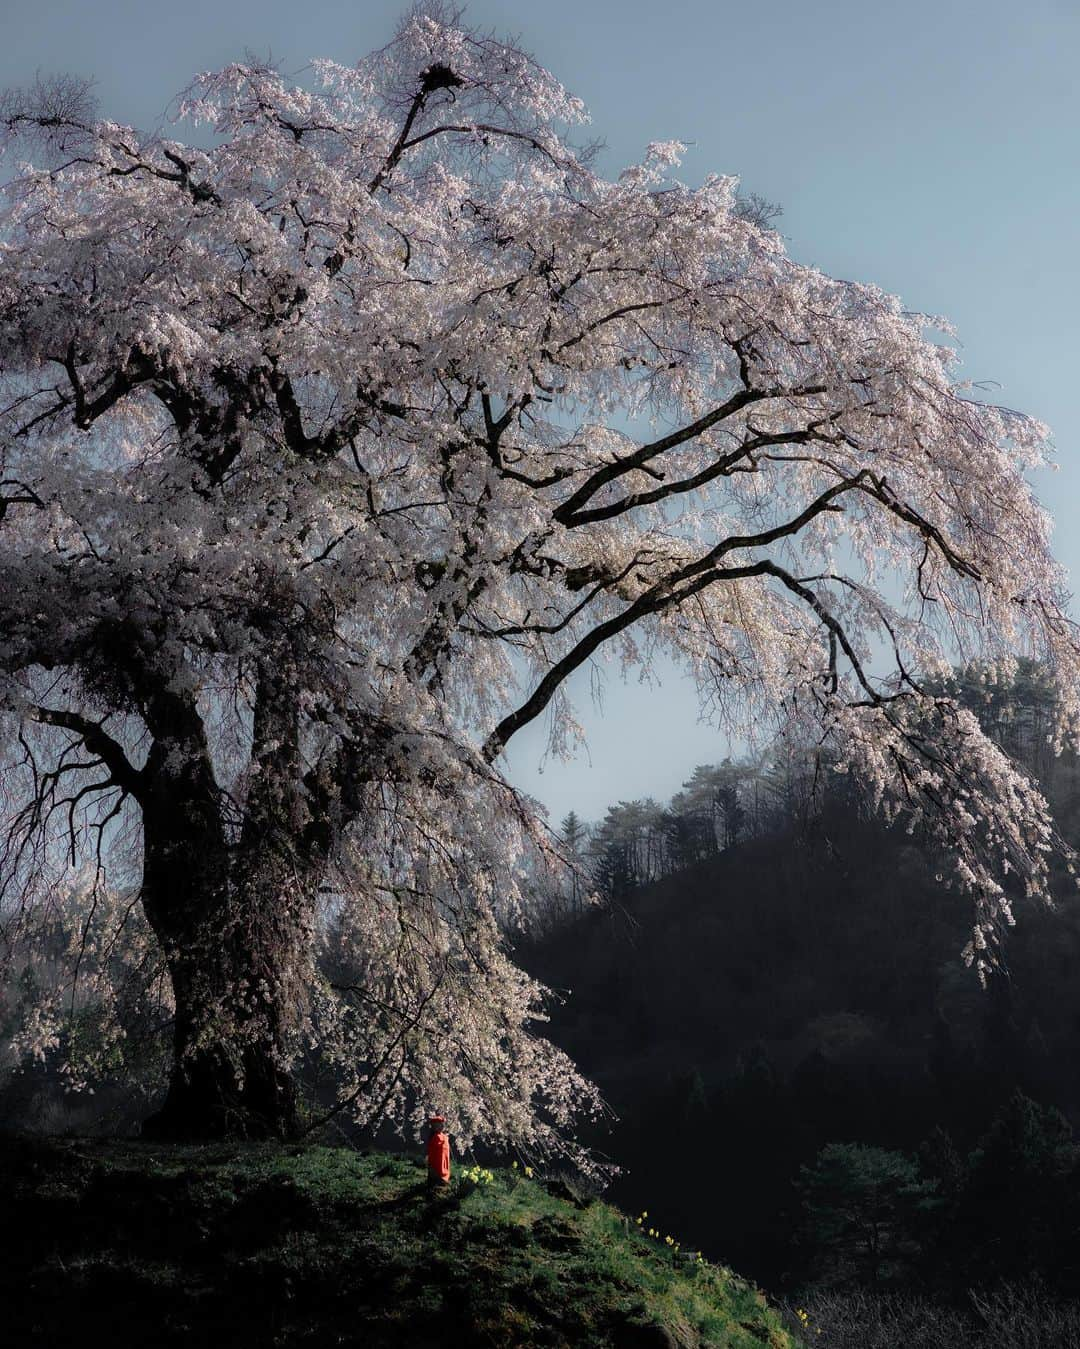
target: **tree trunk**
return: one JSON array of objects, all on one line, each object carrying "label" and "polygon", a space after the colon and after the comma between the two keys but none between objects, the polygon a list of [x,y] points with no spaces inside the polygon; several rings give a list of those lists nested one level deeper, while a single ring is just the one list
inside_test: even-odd
[{"label": "tree trunk", "polygon": [[240,839],[229,840],[224,829],[220,797],[199,728],[189,722],[181,743],[156,739],[145,770],[143,906],[165,953],[176,1004],[170,1084],[162,1108],[143,1123],[144,1137],[182,1139],[291,1137],[299,1131],[296,1089],[287,1065],[290,983],[306,938],[306,908],[296,883],[292,839],[297,821],[282,806],[292,804],[292,763],[283,761],[282,739],[274,740],[273,760],[259,762],[258,747],[273,731],[257,708],[253,783]]},{"label": "tree trunk", "polygon": [[[294,1137],[300,1130],[295,1085],[285,1062],[284,1009],[275,1005],[271,995],[258,995],[264,963],[261,954],[242,946],[223,931],[215,953],[215,942],[207,936],[217,924],[205,921],[170,966],[176,1008],[173,1041],[173,1061],[169,1087],[163,1106],[142,1124],[144,1137],[181,1139]],[[197,960],[187,958],[190,950],[201,952]]]}]

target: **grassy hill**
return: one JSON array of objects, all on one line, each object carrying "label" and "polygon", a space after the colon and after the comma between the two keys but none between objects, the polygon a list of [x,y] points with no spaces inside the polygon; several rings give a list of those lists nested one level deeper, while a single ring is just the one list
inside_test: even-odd
[{"label": "grassy hill", "polygon": [[429,1197],[420,1161],[318,1146],[174,1146],[0,1137],[0,1211],[5,1249],[0,1269],[1,1341],[10,1346],[126,1345],[284,1346],[447,1349],[553,1346],[676,1349],[794,1349],[795,1344],[757,1290],[727,1269],[704,1263],[648,1229],[603,1203],[579,1198],[564,1184],[546,1185],[515,1170],[458,1174],[448,1193]]}]

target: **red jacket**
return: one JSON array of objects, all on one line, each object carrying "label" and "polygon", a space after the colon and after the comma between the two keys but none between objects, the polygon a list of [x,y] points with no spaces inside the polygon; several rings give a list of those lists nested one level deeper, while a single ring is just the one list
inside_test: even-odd
[{"label": "red jacket", "polygon": [[450,1181],[450,1149],[448,1136],[443,1130],[433,1134],[427,1145],[427,1161],[429,1172],[443,1182]]}]

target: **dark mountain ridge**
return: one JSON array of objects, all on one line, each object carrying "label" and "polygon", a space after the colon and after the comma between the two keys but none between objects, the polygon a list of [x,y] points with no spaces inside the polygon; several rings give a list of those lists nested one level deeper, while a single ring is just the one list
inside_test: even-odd
[{"label": "dark mountain ridge", "polygon": [[1018,902],[1018,922],[1004,944],[1002,969],[984,990],[959,956],[969,934],[969,904],[943,885],[933,858],[902,830],[885,828],[836,800],[808,825],[749,840],[560,926],[540,941],[521,945],[518,952],[529,971],[569,997],[554,1009],[549,1032],[600,1085],[619,1122],[596,1142],[626,1168],[612,1194],[627,1207],[659,1205],[704,1248],[776,1288],[798,1268],[796,1179],[800,1168],[829,1140],[854,1140],[913,1153],[932,1129],[943,1127],[962,1149],[972,1147],[1016,1088],[1076,1119],[1080,1103],[1080,905],[1063,875],[1059,907],[1051,912]]}]

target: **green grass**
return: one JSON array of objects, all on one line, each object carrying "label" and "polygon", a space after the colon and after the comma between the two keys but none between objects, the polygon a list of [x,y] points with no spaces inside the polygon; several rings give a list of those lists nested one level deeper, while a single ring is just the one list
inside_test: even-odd
[{"label": "green grass", "polygon": [[1,1342],[57,1348],[96,1339],[115,1346],[334,1346],[506,1349],[516,1346],[717,1349],[795,1348],[759,1291],[724,1267],[701,1263],[604,1203],[574,1201],[517,1170],[493,1171],[490,1183],[453,1182],[447,1193],[427,1194],[422,1163],[405,1157],[314,1146],[261,1145],[184,1147],[115,1142],[0,1139],[0,1207],[7,1250],[0,1266]]}]

